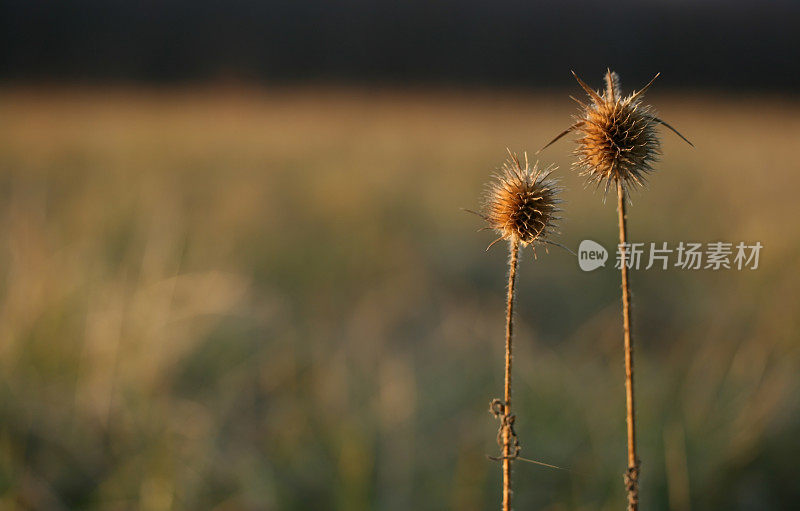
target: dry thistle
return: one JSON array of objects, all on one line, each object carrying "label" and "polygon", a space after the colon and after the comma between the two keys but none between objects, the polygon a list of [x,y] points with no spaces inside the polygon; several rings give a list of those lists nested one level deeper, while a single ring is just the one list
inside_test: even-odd
[{"label": "dry thistle", "polygon": [[657,130],[658,125],[663,125],[691,145],[687,139],[671,126],[658,117],[650,106],[642,104],[643,94],[657,78],[658,74],[643,88],[624,98],[621,93],[618,73],[608,70],[605,76],[606,88],[602,93],[594,91],[573,72],[575,78],[592,100],[588,105],[573,97],[582,109],[573,124],[544,147],[545,148],[574,130],[579,136],[575,153],[578,158],[574,165],[581,169],[581,175],[586,176],[591,183],[605,183],[605,191],[614,183],[619,182],[626,190],[634,185],[643,186],[645,175],[653,170],[652,165],[660,155],[660,143]]},{"label": "dry thistle", "polygon": [[[579,134],[576,151],[577,161],[573,164],[582,170],[581,174],[598,184],[605,182],[606,192],[612,183],[616,185],[618,204],[619,247],[622,261],[626,261],[627,225],[626,196],[630,187],[644,184],[645,175],[653,170],[652,165],[660,154],[660,144],[656,128],[660,124],[671,130],[687,143],[692,144],[675,129],[655,115],[650,107],[641,104],[642,96],[659,75],[655,76],[644,88],[626,97],[621,94],[619,76],[608,69],[605,76],[606,88],[602,93],[595,92],[573,72],[576,79],[592,100],[590,106],[572,97],[581,107],[581,112],[574,124],[546,145],[543,149],[574,130]],[[634,389],[633,341],[631,325],[632,309],[628,264],[620,264],[622,295],[623,335],[625,366],[627,449],[628,468],[624,476],[629,511],[638,511],[640,462],[637,456],[636,441]]]},{"label": "dry thistle", "polygon": [[524,168],[516,154],[509,152],[509,158],[504,164],[494,183],[490,187],[485,203],[483,218],[489,223],[488,227],[498,233],[499,237],[490,244],[487,250],[496,243],[503,240],[519,243],[525,246],[535,242],[545,242],[547,237],[554,232],[554,222],[559,219],[556,215],[559,211],[558,205],[561,201],[557,197],[559,190],[554,179],[549,179],[554,167],[549,167],[543,171],[538,170],[538,162],[531,168],[526,155]]},{"label": "dry thistle", "polygon": [[509,241],[509,262],[505,345],[504,400],[493,399],[490,405],[490,412],[501,421],[497,439],[502,448],[502,457],[492,459],[502,461],[503,479],[502,511],[511,510],[511,462],[519,457],[520,447],[514,428],[515,417],[511,411],[512,385],[512,352],[513,312],[515,301],[515,285],[520,244],[526,246],[536,242],[550,243],[545,238],[552,233],[559,202],[557,195],[559,191],[554,180],[548,178],[553,168],[541,172],[536,165],[531,169],[526,156],[524,168],[517,156],[509,151],[510,157],[503,166],[495,181],[490,187],[483,214],[477,213],[488,222],[488,229],[494,229],[500,236],[487,249],[503,239]]}]

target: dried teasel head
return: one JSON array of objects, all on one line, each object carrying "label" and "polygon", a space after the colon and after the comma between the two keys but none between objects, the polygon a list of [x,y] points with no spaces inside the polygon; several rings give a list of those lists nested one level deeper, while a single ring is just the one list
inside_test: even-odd
[{"label": "dried teasel head", "polygon": [[650,106],[642,104],[643,95],[659,75],[658,74],[642,89],[627,96],[621,94],[619,75],[609,70],[605,76],[605,90],[601,92],[594,91],[573,72],[574,77],[592,100],[588,105],[572,97],[582,107],[574,124],[546,145],[543,149],[571,132],[578,134],[576,154],[578,158],[574,164],[591,183],[604,184],[606,192],[612,183],[620,183],[624,189],[644,184],[646,174],[653,170],[652,166],[660,154],[660,143],[657,130],[658,125],[663,125],[691,145],[687,139],[671,126],[658,117]]},{"label": "dried teasel head", "polygon": [[495,177],[496,179],[489,187],[482,216],[488,222],[488,228],[496,231],[501,236],[488,246],[487,250],[496,243],[502,240],[521,243],[524,247],[534,242],[542,242],[555,231],[554,223],[558,218],[560,200],[558,196],[560,189],[550,175],[555,168],[551,166],[543,171],[538,169],[538,162],[531,168],[525,153],[524,165],[517,156],[509,151],[509,157]]}]

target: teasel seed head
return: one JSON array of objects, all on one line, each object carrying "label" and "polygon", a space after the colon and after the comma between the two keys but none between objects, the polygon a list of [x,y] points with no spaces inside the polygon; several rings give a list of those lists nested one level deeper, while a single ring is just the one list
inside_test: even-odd
[{"label": "teasel seed head", "polygon": [[653,164],[660,156],[660,143],[657,128],[660,124],[671,130],[688,143],[693,145],[671,126],[659,118],[651,107],[642,103],[643,95],[659,75],[655,76],[645,87],[627,96],[622,95],[618,73],[608,70],[605,76],[605,90],[601,92],[594,91],[573,72],[575,78],[591,99],[589,105],[572,97],[580,106],[580,113],[575,119],[575,123],[549,143],[547,147],[568,133],[574,132],[578,135],[576,152],[577,160],[574,164],[591,183],[604,184],[606,191],[613,183],[620,182],[625,189],[644,185],[646,175],[653,170]]},{"label": "teasel seed head", "polygon": [[482,216],[488,222],[488,228],[495,230],[500,235],[487,249],[501,240],[517,242],[525,246],[535,242],[545,242],[546,238],[555,232],[555,223],[558,219],[559,205],[562,201],[557,197],[561,190],[550,176],[555,167],[551,166],[542,171],[538,169],[538,162],[531,168],[525,153],[524,165],[517,156],[509,151],[509,158],[504,164],[489,187]]}]

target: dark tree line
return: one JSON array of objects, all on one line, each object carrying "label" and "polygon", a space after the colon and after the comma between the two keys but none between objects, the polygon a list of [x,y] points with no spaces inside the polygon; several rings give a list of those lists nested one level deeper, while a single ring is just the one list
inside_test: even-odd
[{"label": "dark tree line", "polygon": [[7,80],[122,80],[168,82],[232,76],[269,82],[316,80],[528,85],[536,87],[560,87],[570,84],[570,68],[597,80],[607,64],[617,68],[630,84],[640,83],[659,70],[668,78],[663,86],[795,91],[800,84],[800,1],[731,0],[590,2],[499,0],[414,0],[392,1],[358,0],[191,0],[74,0],[66,3],[43,0],[0,0],[0,78]]}]

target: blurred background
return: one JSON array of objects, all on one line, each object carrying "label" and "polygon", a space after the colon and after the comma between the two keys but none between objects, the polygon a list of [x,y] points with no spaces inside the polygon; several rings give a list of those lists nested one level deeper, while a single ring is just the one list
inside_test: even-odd
[{"label": "blurred background", "polygon": [[[583,97],[569,70],[599,89],[607,65],[620,73],[625,91],[639,88],[661,71],[646,100],[696,145],[695,150],[664,131],[663,157],[646,191],[634,193],[628,229],[634,241],[763,243],[756,271],[641,271],[633,274],[642,509],[649,511],[795,509],[800,496],[796,478],[800,456],[800,230],[798,224],[800,121],[800,5],[789,1],[501,2],[453,1],[98,1],[0,1],[0,510],[484,510],[500,506],[500,467],[486,457],[499,453],[488,402],[502,393],[506,252],[484,231],[480,219],[459,209],[479,207],[484,185],[510,149],[533,152],[570,124],[576,106],[567,96]],[[570,469],[566,472],[520,462],[515,465],[516,509],[623,510],[622,474],[626,466],[624,380],[618,276],[612,266],[585,274],[566,250],[522,253],[515,355],[515,409],[523,456]],[[617,241],[615,208],[570,169],[572,142],[564,139],[542,154],[543,163],[557,163],[566,201],[559,241],[574,250],[587,237],[612,248]]]}]

